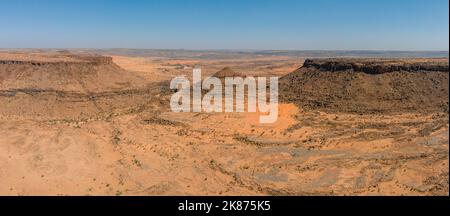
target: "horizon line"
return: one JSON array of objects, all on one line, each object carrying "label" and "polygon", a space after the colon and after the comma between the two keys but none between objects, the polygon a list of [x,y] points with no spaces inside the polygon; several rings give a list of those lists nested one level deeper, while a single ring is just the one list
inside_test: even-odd
[{"label": "horizon line", "polygon": [[332,49],[251,49],[223,48],[200,49],[180,48],[127,48],[123,47],[99,48],[71,48],[57,47],[35,48],[8,48],[0,47],[0,50],[40,50],[38,49],[45,50],[116,50],[120,49],[137,50],[166,50],[171,51],[169,50],[180,51],[297,51],[312,52],[319,51],[352,52],[450,52],[449,50],[404,50],[396,49],[388,50],[390,49],[385,50],[369,49]]}]

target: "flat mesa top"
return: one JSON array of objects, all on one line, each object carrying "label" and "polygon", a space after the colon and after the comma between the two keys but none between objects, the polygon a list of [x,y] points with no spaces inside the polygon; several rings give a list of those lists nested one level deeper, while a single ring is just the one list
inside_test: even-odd
[{"label": "flat mesa top", "polygon": [[408,64],[417,64],[424,63],[431,64],[429,63],[436,64],[448,64],[449,60],[448,58],[313,58],[309,60],[319,64],[331,62],[347,63],[362,64],[374,64],[387,65]]},{"label": "flat mesa top", "polygon": [[34,53],[28,52],[0,52],[0,61],[10,61],[33,62],[75,62],[79,63],[88,62],[94,62],[104,58],[109,58],[97,55],[89,55],[85,54],[81,55],[80,54],[60,53]]}]

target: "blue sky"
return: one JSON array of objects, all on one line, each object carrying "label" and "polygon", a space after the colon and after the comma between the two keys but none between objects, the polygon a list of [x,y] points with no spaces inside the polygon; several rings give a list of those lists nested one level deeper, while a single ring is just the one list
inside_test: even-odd
[{"label": "blue sky", "polygon": [[0,48],[158,48],[181,49],[264,49],[305,50],[449,50],[449,0],[256,0],[161,0],[157,1],[133,0],[0,0]]}]

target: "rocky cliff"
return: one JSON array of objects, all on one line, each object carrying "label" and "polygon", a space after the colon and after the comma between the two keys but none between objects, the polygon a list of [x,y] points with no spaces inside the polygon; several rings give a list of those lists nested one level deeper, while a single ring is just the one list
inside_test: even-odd
[{"label": "rocky cliff", "polygon": [[392,112],[448,112],[449,81],[448,62],[442,61],[418,59],[411,60],[387,59],[380,60],[374,59],[317,59],[305,61],[302,67],[280,79],[280,101],[295,103],[305,109],[315,109],[333,112],[381,113]]},{"label": "rocky cliff", "polygon": [[400,60],[386,59],[322,59],[306,59],[304,63],[304,67],[309,68],[315,68],[324,71],[336,72],[337,71],[348,71],[361,72],[369,74],[379,74],[393,72],[397,71],[412,72],[424,71],[433,72],[449,72],[449,65],[442,62],[423,61],[413,62],[404,61]]}]

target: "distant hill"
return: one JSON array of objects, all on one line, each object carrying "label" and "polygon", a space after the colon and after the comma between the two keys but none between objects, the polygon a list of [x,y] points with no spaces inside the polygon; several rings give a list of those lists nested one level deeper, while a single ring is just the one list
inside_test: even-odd
[{"label": "distant hill", "polygon": [[235,71],[228,67],[226,67],[212,75],[214,77],[220,78],[233,77],[244,77],[246,76],[240,73]]},{"label": "distant hill", "polygon": [[[59,51],[65,52],[69,51],[72,53],[95,53],[103,55],[117,55],[130,56],[151,57],[177,59],[225,59],[244,58],[265,57],[280,56],[304,58],[315,58],[338,57],[360,57],[383,58],[438,58],[440,57],[449,58],[449,51],[382,51],[360,50],[196,50],[174,49],[138,49],[116,48],[114,49],[70,49],[66,50],[52,49],[31,49],[27,51],[51,52]],[[11,51],[11,49],[2,49],[6,51]]]}]

